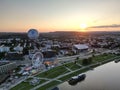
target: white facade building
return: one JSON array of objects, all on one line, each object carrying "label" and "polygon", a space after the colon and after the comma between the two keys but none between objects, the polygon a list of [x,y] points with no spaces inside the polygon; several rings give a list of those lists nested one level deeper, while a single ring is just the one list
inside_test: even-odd
[{"label": "white facade building", "polygon": [[76,44],[74,45],[73,45],[72,49],[74,53],[78,54],[78,53],[86,51],[88,51],[89,47],[88,45],[84,44]]},{"label": "white facade building", "polygon": [[17,47],[14,47],[15,52],[16,51],[21,51],[19,52],[23,51],[23,47],[22,47],[18,45]]},{"label": "white facade building", "polygon": [[7,73],[11,70],[14,70],[12,69],[16,68],[16,64],[17,63],[13,62],[11,63],[10,63],[0,66],[0,74]]},{"label": "white facade building", "polygon": [[10,47],[8,47],[3,45],[1,46],[0,47],[0,52],[9,52],[10,51]]}]

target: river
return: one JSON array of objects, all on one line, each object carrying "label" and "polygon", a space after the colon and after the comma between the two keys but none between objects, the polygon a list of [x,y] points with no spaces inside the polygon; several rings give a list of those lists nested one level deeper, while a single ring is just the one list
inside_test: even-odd
[{"label": "river", "polygon": [[58,86],[59,90],[120,90],[120,62],[118,63],[111,62],[106,64],[105,64],[98,67],[92,70],[85,72],[86,76],[85,80],[76,84],[77,85],[72,86],[67,83],[69,82],[65,82],[59,85]]}]

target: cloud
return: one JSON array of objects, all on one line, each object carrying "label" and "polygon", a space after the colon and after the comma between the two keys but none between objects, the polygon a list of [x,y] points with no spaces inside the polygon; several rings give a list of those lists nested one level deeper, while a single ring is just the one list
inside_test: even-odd
[{"label": "cloud", "polygon": [[88,27],[91,28],[120,28],[120,24],[113,24],[111,25],[106,25],[96,26]]}]

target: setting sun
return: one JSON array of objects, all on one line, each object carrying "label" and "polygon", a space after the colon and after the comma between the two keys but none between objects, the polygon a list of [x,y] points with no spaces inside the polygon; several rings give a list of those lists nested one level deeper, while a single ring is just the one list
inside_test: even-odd
[{"label": "setting sun", "polygon": [[87,24],[83,23],[81,24],[80,25],[80,31],[82,32],[86,32]]},{"label": "setting sun", "polygon": [[84,23],[80,24],[80,26],[81,29],[86,29],[87,27],[88,26]]}]

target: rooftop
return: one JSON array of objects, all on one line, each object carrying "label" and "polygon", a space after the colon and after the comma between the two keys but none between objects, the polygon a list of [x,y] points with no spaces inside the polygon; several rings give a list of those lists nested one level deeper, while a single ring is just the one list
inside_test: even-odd
[{"label": "rooftop", "polygon": [[89,47],[85,44],[76,44],[72,46],[76,47],[78,49],[87,49]]}]

